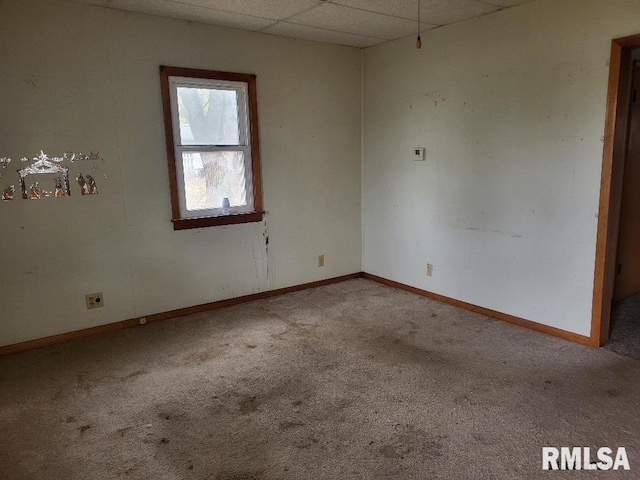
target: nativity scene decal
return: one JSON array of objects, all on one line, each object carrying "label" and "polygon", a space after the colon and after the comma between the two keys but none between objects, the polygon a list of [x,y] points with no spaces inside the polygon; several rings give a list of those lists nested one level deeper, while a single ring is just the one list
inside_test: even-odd
[{"label": "nativity scene decal", "polygon": [[[20,158],[22,163],[33,162],[18,170],[20,195],[25,199],[36,200],[49,197],[58,198],[69,197],[73,191],[70,185],[70,168],[62,163],[93,162],[92,171],[97,170],[98,163],[104,163],[98,152],[92,152],[88,154],[67,152],[61,157],[50,157],[42,151],[30,161],[27,157]],[[81,195],[94,195],[99,192],[94,177],[89,174],[84,175],[79,171],[74,181],[79,185],[79,191]],[[16,185],[8,185],[2,191],[1,201],[13,201],[16,194]],[[11,158],[0,157],[0,177],[11,162]],[[51,175],[46,184],[42,178],[42,174]]]}]

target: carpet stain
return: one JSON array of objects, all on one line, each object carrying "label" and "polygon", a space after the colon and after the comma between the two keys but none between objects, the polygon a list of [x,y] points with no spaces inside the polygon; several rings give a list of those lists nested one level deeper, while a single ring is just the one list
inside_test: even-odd
[{"label": "carpet stain", "polygon": [[135,379],[135,378],[148,373],[146,370],[137,370],[123,377],[120,379],[124,382],[129,381]]},{"label": "carpet stain", "polygon": [[408,424],[396,424],[394,427],[394,433],[391,438],[378,452],[387,458],[398,458],[417,457],[423,460],[432,459],[442,456],[443,445],[442,442],[447,437],[442,435],[433,435],[428,433],[421,429]]},{"label": "carpet stain", "polygon": [[56,391],[51,400],[51,403],[54,403],[60,401],[65,395],[67,393],[65,389],[61,388]]},{"label": "carpet stain", "polygon": [[293,327],[287,327],[285,330],[279,333],[272,333],[270,336],[273,338],[280,340],[283,340],[280,338],[286,335],[294,329]]},{"label": "carpet stain", "polygon": [[284,422],[279,425],[280,430],[286,430],[298,427],[301,427],[305,425],[305,423],[297,422]]},{"label": "carpet stain", "polygon": [[220,356],[223,352],[206,349],[188,354],[182,357],[181,361],[182,365],[189,367],[193,367],[202,365],[211,361],[215,359]]},{"label": "carpet stain", "polygon": [[212,477],[208,477],[206,478],[217,480],[260,480],[261,477],[259,473],[239,472],[222,472]]},{"label": "carpet stain", "polygon": [[441,339],[434,339],[433,342],[436,345],[455,346],[459,345],[463,345],[467,343],[463,340],[452,338],[445,338]]},{"label": "carpet stain", "polygon": [[247,414],[258,411],[259,402],[255,396],[251,397],[247,397],[242,399],[238,402],[239,408],[241,414]]},{"label": "carpet stain", "polygon": [[472,438],[477,442],[482,445],[488,445],[486,446],[496,445],[497,443],[496,441],[492,439],[481,433],[472,433]]},{"label": "carpet stain", "polygon": [[402,338],[391,335],[382,335],[374,339],[372,346],[378,354],[378,358],[383,358],[385,362],[397,359],[404,361],[415,362],[426,368],[435,368],[452,367],[459,368],[460,366],[447,355],[437,350],[415,344]]},{"label": "carpet stain", "polygon": [[83,390],[88,393],[92,390],[93,387],[91,383],[86,380],[85,379],[83,374],[77,374],[76,378],[77,382],[77,388],[79,388]]},{"label": "carpet stain", "polygon": [[475,397],[472,392],[456,396],[453,400],[453,403],[459,406],[475,406],[479,404],[479,401]]},{"label": "carpet stain", "polygon": [[299,449],[308,449],[315,445],[319,443],[318,439],[313,437],[309,437],[299,442],[294,446]]},{"label": "carpet stain", "polygon": [[379,452],[383,457],[393,459],[401,458],[402,457],[395,449],[392,445],[385,445],[379,449]]}]

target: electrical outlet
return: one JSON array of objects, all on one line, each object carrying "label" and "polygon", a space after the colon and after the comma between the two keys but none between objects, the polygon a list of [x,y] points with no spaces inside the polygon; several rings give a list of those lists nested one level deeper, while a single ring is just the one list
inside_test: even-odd
[{"label": "electrical outlet", "polygon": [[104,303],[103,293],[101,292],[94,293],[85,295],[87,309],[91,309],[96,308],[103,307]]},{"label": "electrical outlet", "polygon": [[427,264],[426,269],[426,275],[430,277],[434,276],[433,275],[433,265],[431,264]]},{"label": "electrical outlet", "polygon": [[415,161],[424,161],[425,159],[425,148],[423,147],[415,147],[412,152],[412,159]]},{"label": "electrical outlet", "polygon": [[318,267],[324,267],[324,254],[320,255],[319,254],[317,258],[318,262]]}]

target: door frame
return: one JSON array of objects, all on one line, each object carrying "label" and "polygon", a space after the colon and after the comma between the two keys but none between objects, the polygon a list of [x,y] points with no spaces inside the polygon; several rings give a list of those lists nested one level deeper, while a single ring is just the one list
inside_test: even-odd
[{"label": "door frame", "polygon": [[605,126],[601,182],[597,230],[591,329],[590,335],[591,343],[595,346],[601,346],[608,341],[610,332],[610,318],[615,278],[616,254],[619,228],[625,154],[628,134],[630,93],[631,87],[631,61],[632,49],[640,47],[640,34],[612,40]]}]

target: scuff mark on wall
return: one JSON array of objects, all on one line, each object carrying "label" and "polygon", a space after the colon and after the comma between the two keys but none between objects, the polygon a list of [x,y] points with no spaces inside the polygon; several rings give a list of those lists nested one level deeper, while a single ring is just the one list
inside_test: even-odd
[{"label": "scuff mark on wall", "polygon": [[268,229],[267,227],[266,216],[263,221],[263,233],[262,233],[265,245],[265,252],[268,257],[269,247],[269,242]]},{"label": "scuff mark on wall", "polygon": [[267,222],[266,212],[263,221],[263,229],[262,234],[264,243],[264,247],[265,257],[264,257],[266,268],[266,285],[267,289],[271,288],[273,283],[272,278],[272,273],[270,268],[269,253],[269,235]]},{"label": "scuff mark on wall", "polygon": [[252,246],[252,254],[254,266],[256,282],[259,286],[260,282],[260,271],[258,265],[258,263],[256,257],[256,250],[255,246]]},{"label": "scuff mark on wall", "polygon": [[28,85],[33,88],[39,88],[39,85],[36,77],[32,75],[28,78],[26,78],[22,81]]},{"label": "scuff mark on wall", "polygon": [[523,236],[522,234],[518,234],[513,232],[509,232],[496,230],[479,228],[475,227],[467,227],[466,230],[483,232],[488,233],[495,233],[499,234],[508,235],[512,237],[513,238],[522,238]]}]

